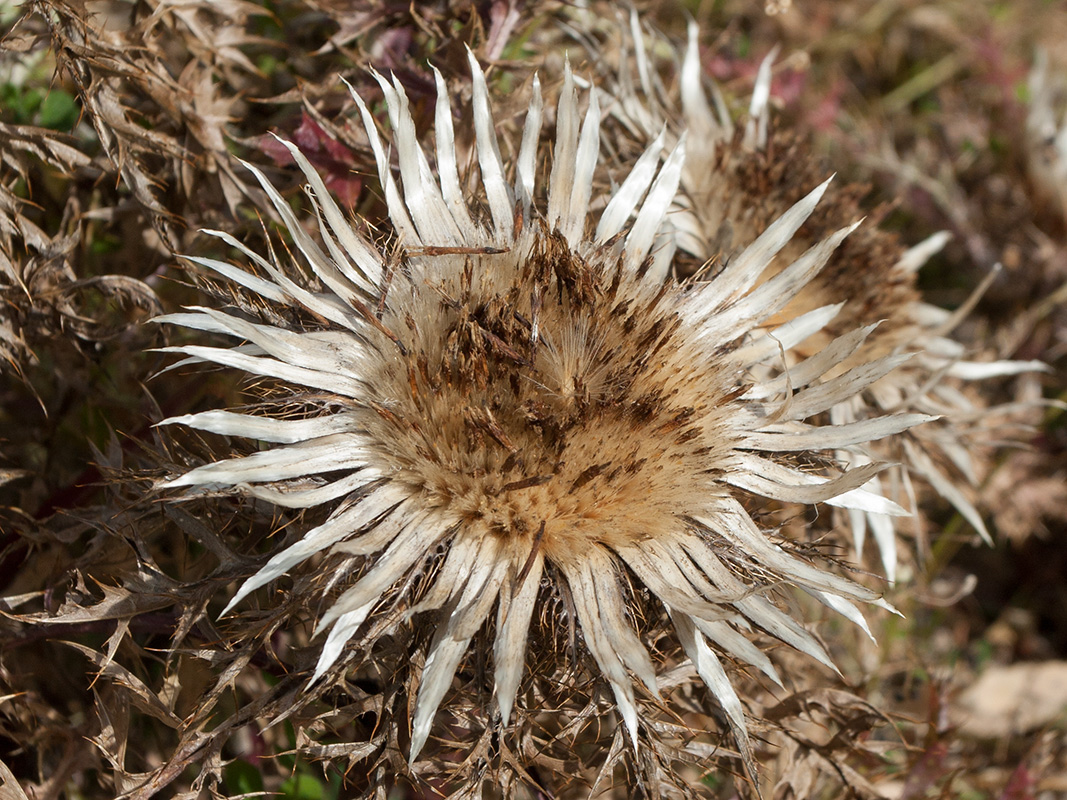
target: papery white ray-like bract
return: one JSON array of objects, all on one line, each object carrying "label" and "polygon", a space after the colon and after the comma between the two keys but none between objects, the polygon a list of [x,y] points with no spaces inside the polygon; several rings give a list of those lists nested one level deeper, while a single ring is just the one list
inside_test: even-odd
[{"label": "papery white ray-like bract", "polygon": [[[805,224],[816,230],[831,230],[851,222],[856,203],[821,204],[826,184],[799,199],[796,178],[810,174],[813,156],[787,134],[777,133],[774,147],[769,147],[772,67],[777,47],[759,65],[743,130],[737,132],[720,93],[702,74],[696,24],[691,22],[674,93],[665,90],[650,57],[650,39],[632,12],[629,24],[621,26],[624,53],[611,91],[605,91],[600,105],[644,146],[660,141],[666,148],[685,131],[690,143],[671,217],[679,249],[701,261],[722,263],[714,282],[723,296],[771,297],[775,281],[818,239],[793,235]],[[838,459],[856,468],[870,463],[872,458],[897,463],[886,477],[871,477],[868,489],[880,495],[886,482],[899,487],[915,476],[951,503],[987,542],[990,536],[968,490],[979,483],[971,444],[998,438],[987,431],[997,417],[976,398],[969,399],[952,379],[975,381],[1047,369],[1036,361],[968,361],[965,348],[949,335],[973,304],[951,313],[922,302],[915,288],[915,273],[949,241],[941,232],[905,251],[871,226],[861,244],[854,241],[848,258],[810,278],[771,323],[777,326],[844,300],[838,317],[791,354],[790,360],[823,350],[835,335],[881,322],[835,371],[856,367],[895,353],[914,353],[914,357],[838,402],[823,407],[840,426],[905,410],[940,416],[942,421],[907,434],[907,449],[892,439],[866,453],[838,452]],[[895,523],[877,508],[848,510],[855,549],[861,555],[868,530],[874,535],[888,579],[895,580],[898,561]],[[753,331],[750,346],[777,350],[778,332],[766,325]],[[1031,115],[1031,132],[1040,128],[1058,143],[1049,113]],[[766,264],[767,247],[788,232],[784,258]],[[862,263],[849,263],[857,250],[870,250]],[[895,499],[913,506],[902,490]]]},{"label": "papery white ray-like bract", "polygon": [[[777,604],[780,587],[795,585],[862,626],[855,602],[877,602],[877,595],[780,543],[750,518],[737,498],[745,493],[788,502],[827,502],[858,513],[901,514],[904,510],[868,487],[883,465],[867,462],[853,470],[810,472],[812,458],[829,465],[836,451],[863,459],[864,445],[934,418],[911,412],[824,426],[818,415],[853,398],[901,361],[892,354],[856,366],[846,364],[874,328],[850,331],[784,373],[780,356],[826,328],[842,306],[818,308],[763,330],[820,270],[852,225],[831,235],[757,286],[826,189],[819,186],[712,280],[669,281],[673,245],[667,215],[682,179],[686,138],[678,136],[667,153],[655,137],[611,197],[597,195],[601,110],[592,96],[584,109],[569,71],[558,100],[552,162],[543,170],[541,90],[535,79],[515,167],[504,164],[483,73],[471,55],[476,153],[482,189],[473,198],[454,154],[453,110],[439,73],[434,160],[416,136],[403,86],[377,75],[389,111],[391,144],[384,144],[366,104],[353,92],[374,153],[401,257],[397,266],[349,224],[300,150],[286,144],[307,180],[321,238],[314,240],[264,175],[250,164],[315,279],[309,289],[298,264],[272,263],[227,237],[259,273],[208,259],[193,260],[308,323],[286,328],[207,308],[192,308],[162,321],[233,338],[234,348],[185,345],[170,350],[316,392],[300,402],[322,405],[298,419],[212,410],[165,421],[273,444],[260,452],[199,467],[172,479],[166,486],[237,489],[294,509],[341,501],[330,517],[277,553],[238,589],[227,609],[316,556],[363,557],[363,569],[334,596],[316,628],[323,641],[313,681],[347,664],[346,646],[371,647],[361,636],[383,599],[407,609],[405,620],[436,612],[440,621],[428,646],[412,720],[411,760],[417,759],[472,639],[495,612],[492,689],[502,725],[514,714],[538,608],[556,580],[565,582],[588,654],[607,683],[634,748],[640,740],[639,690],[657,695],[656,667],[630,613],[632,579],[644,584],[669,615],[684,649],[727,716],[750,772],[754,768],[743,708],[723,664],[740,661],[779,681],[772,662],[745,634],[753,627],[829,665],[820,641]],[[404,578],[421,569],[434,577],[417,593]]]},{"label": "papery white ray-like bract", "polygon": [[1028,166],[1030,176],[1041,195],[1053,202],[1067,222],[1067,103],[1063,102],[1067,94],[1067,82],[1063,75],[1054,75],[1047,50],[1038,48],[1028,82],[1030,99],[1026,125]]}]

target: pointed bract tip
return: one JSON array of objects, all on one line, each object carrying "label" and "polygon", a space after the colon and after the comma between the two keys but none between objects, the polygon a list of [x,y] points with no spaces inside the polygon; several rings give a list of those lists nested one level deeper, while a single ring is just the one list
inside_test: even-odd
[{"label": "pointed bract tip", "polygon": [[509,723],[512,710],[512,703],[506,701],[498,695],[497,698],[497,704],[500,714],[502,727],[506,727]]},{"label": "pointed bract tip", "polygon": [[808,209],[804,216],[805,220],[822,199],[831,183],[835,180],[836,173],[832,173],[829,177],[819,184],[789,210],[799,207]]},{"label": "pointed bract tip", "polygon": [[410,749],[408,762],[409,767],[413,767],[417,760],[418,756],[428,740],[433,717],[432,716],[427,720],[420,720],[415,723],[412,728]]},{"label": "pointed bract tip", "polygon": [[895,607],[883,598],[878,598],[872,602],[872,604],[904,619],[905,615]]},{"label": "pointed bract tip", "polygon": [[471,48],[465,44],[465,49],[467,54],[468,62],[472,70],[473,75],[476,79],[480,76],[484,80],[484,72],[480,63],[477,57]]},{"label": "pointed bract tip", "polygon": [[219,616],[220,619],[228,615],[239,602],[243,599],[243,595],[238,594],[231,598],[230,600],[220,613]]}]

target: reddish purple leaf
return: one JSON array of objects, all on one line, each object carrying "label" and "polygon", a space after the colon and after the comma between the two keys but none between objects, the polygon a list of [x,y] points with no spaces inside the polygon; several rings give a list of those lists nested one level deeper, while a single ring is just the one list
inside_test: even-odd
[{"label": "reddish purple leaf", "polygon": [[[289,138],[322,176],[327,187],[344,207],[351,208],[356,204],[361,193],[362,181],[353,169],[356,162],[355,156],[347,146],[333,138],[307,113],[303,111],[300,124]],[[264,136],[259,143],[259,148],[279,166],[294,164],[291,155],[284,145],[272,136]]]},{"label": "reddish purple leaf", "polygon": [[1035,775],[1030,771],[1025,762],[1022,762],[1013,772],[999,797],[999,800],[1035,800],[1037,780]]}]

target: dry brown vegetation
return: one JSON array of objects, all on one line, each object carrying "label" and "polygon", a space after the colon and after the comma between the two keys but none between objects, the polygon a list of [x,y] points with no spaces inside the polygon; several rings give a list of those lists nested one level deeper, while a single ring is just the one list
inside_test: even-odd
[{"label": "dry brown vegetation", "polygon": [[[670,637],[655,640],[667,705],[646,704],[651,742],[635,765],[621,728],[603,714],[604,690],[573,653],[573,639],[532,657],[528,692],[542,712],[525,711],[507,745],[486,730],[486,699],[476,657],[448,708],[450,741],[437,741],[435,769],[411,774],[405,756],[417,628],[381,647],[343,683],[306,692],[321,576],[300,573],[258,610],[219,620],[224,600],[279,542],[326,512],[294,513],[231,494],[180,501],[153,488],[157,480],[247,444],[153,425],[165,417],[230,406],[270,390],[225,373],[178,369],[154,349],[181,337],[145,321],[184,305],[227,300],[231,290],[182,265],[177,254],[225,258],[227,247],[199,230],[222,229],[261,253],[271,248],[271,204],[238,158],[257,164],[299,204],[300,177],[270,133],[295,142],[374,237],[386,217],[371,155],[341,75],[373,103],[382,98],[366,67],[394,72],[408,90],[420,130],[432,121],[435,91],[427,60],[442,69],[460,104],[469,102],[465,45],[489,65],[504,127],[525,104],[518,91],[536,67],[551,73],[577,19],[570,4],[536,0],[274,0],[36,0],[0,9],[0,798],[235,797],[266,790],[287,798],[438,796],[462,792],[517,796],[755,796],[720,720]],[[887,597],[904,615],[870,614],[877,645],[833,619],[819,628],[843,674],[836,676],[794,653],[775,653],[788,691],[739,675],[757,738],[764,798],[1067,798],[1067,428],[1062,410],[1035,400],[1067,400],[1067,217],[1048,176],[1048,148],[1027,134],[1028,78],[1037,47],[1047,50],[1053,75],[1067,75],[1067,7],[1050,1],[793,0],[793,4],[709,0],[684,4],[703,29],[703,64],[741,114],[762,56],[781,44],[772,91],[775,127],[801,138],[826,170],[869,188],[858,205],[883,211],[880,225],[908,246],[941,229],[955,238],[921,273],[919,288],[930,303],[957,307],[997,262],[1004,267],[959,334],[971,349],[990,357],[1044,359],[1052,371],[985,386],[997,402],[1026,401],[1031,429],[1020,447],[997,450],[984,469],[979,499],[997,546],[977,548],[972,530],[942,502],[930,500],[915,535],[928,542]],[[655,0],[641,14],[670,37],[684,37],[684,19],[674,1]],[[612,4],[592,3],[607,36],[617,23]],[[582,47],[571,56],[582,75]]]}]

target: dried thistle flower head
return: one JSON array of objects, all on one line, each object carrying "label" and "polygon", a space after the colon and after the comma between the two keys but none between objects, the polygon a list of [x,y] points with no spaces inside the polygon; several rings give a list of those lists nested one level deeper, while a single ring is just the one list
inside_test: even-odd
[{"label": "dried thistle flower head", "polygon": [[[837,318],[792,351],[791,359],[812,356],[850,329],[870,327],[866,340],[832,374],[888,355],[915,352],[915,357],[855,395],[828,408],[831,420],[839,425],[906,409],[942,417],[938,422],[875,445],[866,453],[838,452],[840,461],[857,467],[871,463],[872,458],[901,464],[872,479],[868,489],[893,497],[916,513],[913,475],[951,503],[987,542],[992,540],[969,492],[979,484],[978,448],[1012,436],[996,429],[1003,421],[982,397],[966,393],[960,383],[1047,368],[1037,361],[969,362],[965,346],[950,336],[986,288],[981,286],[964,306],[952,313],[923,302],[915,285],[916,272],[948,242],[948,233],[939,233],[906,251],[893,236],[870,223],[847,240],[823,269],[778,313],[760,324],[769,327],[828,304],[840,304]],[[612,104],[604,104],[641,146],[666,132],[667,142],[684,130],[690,141],[673,223],[680,249],[711,265],[729,264],[804,193],[818,164],[802,136],[770,130],[770,101],[774,49],[760,64],[744,124],[736,126],[725,101],[713,84],[709,100],[700,64],[698,27],[691,23],[674,90],[666,88],[651,60],[652,46],[635,13],[622,37],[633,46],[634,57],[622,57]],[[860,215],[865,186],[848,186],[831,193],[756,282],[761,285],[825,235]],[[854,548],[861,555],[868,530],[873,534],[888,580],[895,581],[898,563],[895,523],[889,514],[848,510]]]},{"label": "dried thistle flower head", "polygon": [[[470,56],[480,188],[461,172],[453,151],[453,110],[439,73],[434,166],[416,137],[403,87],[380,76],[399,166],[399,182],[366,104],[356,95],[399,243],[397,262],[366,241],[342,214],[298,148],[287,145],[306,176],[321,238],[316,242],[268,180],[253,168],[318,285],[309,290],[297,264],[272,262],[220,233],[262,272],[193,257],[276,308],[270,323],[249,321],[244,314],[198,307],[162,320],[243,341],[233,348],[188,345],[171,350],[275,380],[310,410],[302,419],[213,411],[166,420],[209,431],[275,443],[254,455],[203,465],[168,482],[168,487],[235,488],[292,509],[341,501],[325,523],[305,533],[243,584],[226,609],[320,553],[361,557],[354,581],[343,569],[324,582],[344,584],[317,625],[324,639],[312,682],[335,676],[377,637],[421,614],[439,614],[414,705],[409,759],[416,761],[472,638],[488,623],[494,630],[492,689],[502,726],[512,714],[539,605],[552,589],[568,594],[588,654],[608,684],[635,749],[642,729],[632,677],[657,696],[657,671],[629,612],[631,583],[645,587],[668,614],[679,641],[724,711],[749,771],[755,770],[743,710],[722,661],[737,659],[779,681],[770,659],[745,636],[752,626],[828,665],[831,659],[815,637],[773,601],[778,587],[796,586],[863,627],[855,601],[879,602],[875,593],[780,545],[741,505],[746,495],[890,514],[904,513],[896,504],[862,488],[882,466],[833,471],[833,452],[852,452],[932,418],[922,414],[892,414],[844,425],[814,424],[826,411],[854,397],[908,358],[895,354],[842,370],[873,328],[854,329],[763,381],[783,355],[823,329],[841,309],[829,305],[767,327],[815,276],[855,225],[846,225],[756,285],[818,203],[829,181],[806,194],[711,280],[671,281],[673,238],[664,226],[681,178],[686,142],[683,135],[664,161],[661,141],[652,142],[611,196],[594,197],[602,115],[594,93],[583,116],[569,70],[560,93],[546,192],[538,184],[543,101],[535,79],[515,165],[504,165],[481,68]],[[815,461],[825,467],[818,476],[804,466]]]}]

